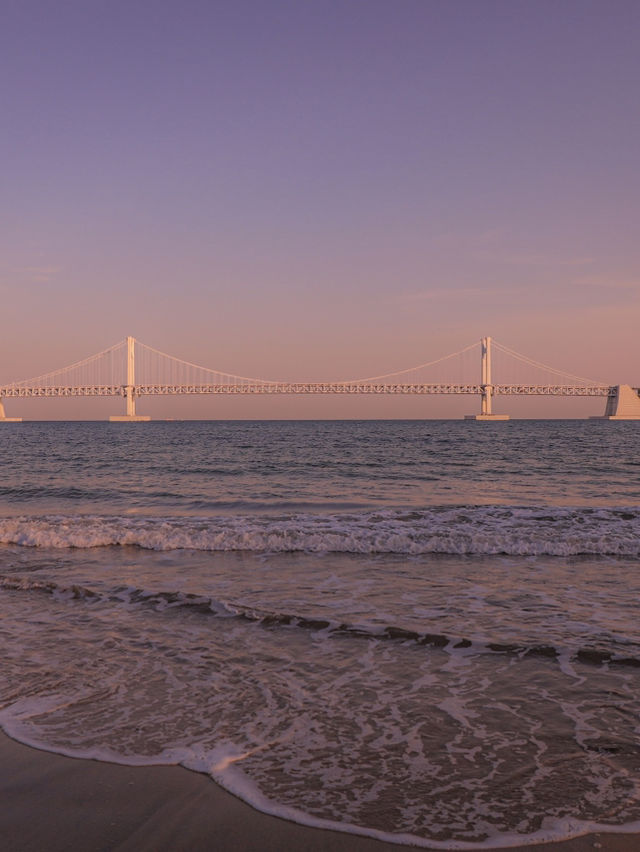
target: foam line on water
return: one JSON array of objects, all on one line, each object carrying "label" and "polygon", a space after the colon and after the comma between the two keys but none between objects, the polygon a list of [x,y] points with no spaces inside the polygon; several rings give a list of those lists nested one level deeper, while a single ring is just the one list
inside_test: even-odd
[{"label": "foam line on water", "polygon": [[409,511],[388,509],[374,512],[298,513],[260,516],[156,517],[131,516],[65,515],[25,516],[0,519],[0,543],[29,547],[82,548],[130,546],[159,551],[185,549],[205,551],[300,552],[338,552],[360,554],[393,553],[411,555],[431,554],[539,556],[560,556],[592,555],[636,558],[640,556],[640,511],[636,508],[518,508],[498,506],[441,506]]},{"label": "foam line on water", "polygon": [[640,656],[622,655],[619,650],[588,647],[569,649],[556,647],[550,644],[471,640],[463,636],[450,636],[437,632],[413,630],[391,624],[350,623],[300,614],[266,610],[238,603],[181,591],[161,591],[122,586],[99,592],[77,584],[66,586],[50,580],[44,580],[15,575],[0,575],[0,590],[49,594],[59,600],[74,600],[95,603],[137,605],[160,612],[180,610],[199,615],[233,619],[258,624],[265,628],[291,627],[314,633],[368,640],[389,641],[443,649],[451,653],[460,651],[462,655],[489,652],[517,659],[544,658],[556,661],[570,676],[577,677],[571,665],[576,662],[588,665],[640,668]]},{"label": "foam line on water", "polygon": [[242,772],[238,765],[246,755],[238,752],[230,743],[222,743],[217,747],[204,749],[195,744],[189,747],[168,749],[153,757],[123,755],[108,749],[78,749],[53,746],[29,734],[28,729],[21,721],[31,714],[43,712],[46,708],[39,701],[0,711],[0,726],[7,736],[27,746],[62,756],[130,766],[180,765],[189,770],[208,775],[221,787],[262,813],[310,827],[369,837],[386,842],[447,852],[475,852],[481,849],[518,847],[549,842],[560,842],[593,833],[640,834],[640,820],[616,826],[577,819],[545,819],[540,830],[526,835],[495,830],[484,840],[476,842],[453,840],[440,841],[406,833],[393,833],[357,825],[314,817],[300,810],[271,800]]}]

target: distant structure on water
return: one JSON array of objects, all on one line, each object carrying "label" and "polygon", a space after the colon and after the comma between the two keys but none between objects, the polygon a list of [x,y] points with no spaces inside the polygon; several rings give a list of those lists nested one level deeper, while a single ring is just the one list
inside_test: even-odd
[{"label": "distant structure on water", "polygon": [[[20,422],[22,418],[6,417],[3,399],[24,398],[104,397],[123,397],[126,403],[126,413],[109,417],[112,422],[142,422],[151,420],[149,416],[136,414],[136,400],[146,396],[225,394],[238,395],[319,394],[353,395],[366,394],[407,395],[459,394],[480,396],[480,413],[464,418],[475,421],[507,421],[510,415],[492,412],[494,396],[545,396],[604,397],[606,402],[603,420],[640,420],[640,390],[636,387],[598,383],[542,364],[516,352],[487,337],[458,351],[418,366],[377,376],[347,381],[309,382],[276,381],[243,377],[196,365],[154,349],[130,336],[113,346],[79,362],[32,379],[0,386],[0,422]],[[494,382],[492,344],[504,359],[544,374],[546,381]],[[479,345],[480,351],[480,381],[446,378],[462,367]],[[433,374],[436,367],[445,372],[436,381]]]}]

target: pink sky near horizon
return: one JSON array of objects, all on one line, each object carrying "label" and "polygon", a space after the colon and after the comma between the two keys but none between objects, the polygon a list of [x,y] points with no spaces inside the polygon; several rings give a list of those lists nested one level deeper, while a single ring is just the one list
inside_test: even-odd
[{"label": "pink sky near horizon", "polygon": [[[543,363],[606,382],[640,384],[638,349],[640,310],[640,112],[637,94],[640,77],[640,5],[634,0],[548,2],[381,0],[290,0],[222,2],[44,2],[7,2],[0,37],[3,184],[0,205],[0,290],[3,307],[0,383],[23,379],[75,362],[130,335],[186,360],[241,375],[294,380],[342,379],[400,369],[447,354],[488,335]],[[156,417],[456,417],[479,410],[477,398],[146,399],[137,408]],[[9,401],[6,414],[37,419],[99,418],[121,410],[121,401]],[[602,413],[603,401],[508,399],[494,406],[516,416],[580,416]]]}]

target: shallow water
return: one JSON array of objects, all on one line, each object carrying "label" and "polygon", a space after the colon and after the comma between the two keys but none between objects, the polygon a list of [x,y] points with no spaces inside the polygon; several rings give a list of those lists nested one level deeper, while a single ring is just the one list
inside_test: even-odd
[{"label": "shallow water", "polygon": [[407,422],[64,424],[4,424],[0,439],[4,451],[0,509],[0,626],[5,654],[0,699],[0,724],[15,738],[63,753],[134,763],[177,762],[206,773],[262,809],[303,821],[447,848],[564,837],[599,826],[622,830],[640,827],[640,572],[640,431],[637,424],[571,421],[479,423]]}]

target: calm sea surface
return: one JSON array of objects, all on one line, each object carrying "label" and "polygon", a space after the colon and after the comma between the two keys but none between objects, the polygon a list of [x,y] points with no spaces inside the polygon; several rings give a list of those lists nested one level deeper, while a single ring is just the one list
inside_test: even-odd
[{"label": "calm sea surface", "polygon": [[450,849],[565,837],[595,828],[640,830],[640,423],[585,421],[515,421],[504,423],[366,421],[342,422],[0,423],[0,631],[3,651],[0,724],[14,738],[55,752],[134,764],[177,763],[202,771],[258,808],[306,823]]}]

